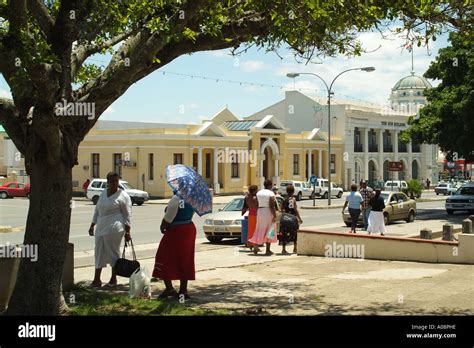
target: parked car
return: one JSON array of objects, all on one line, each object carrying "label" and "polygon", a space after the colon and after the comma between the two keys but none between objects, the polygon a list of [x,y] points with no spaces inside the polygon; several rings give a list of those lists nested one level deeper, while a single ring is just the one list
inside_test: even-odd
[{"label": "parked car", "polygon": [[[244,202],[244,197],[238,197],[231,201],[216,213],[204,220],[203,229],[207,239],[212,243],[218,243],[224,238],[240,238],[241,236],[242,221],[244,218],[241,213]],[[279,207],[284,198],[276,197],[278,205]],[[246,215],[248,215],[247,211]]]},{"label": "parked car", "polygon": [[[123,180],[119,180],[119,188],[123,189],[130,197],[133,204],[142,205],[144,202],[149,200],[149,196],[147,192],[133,188],[128,182]],[[95,206],[96,205],[100,195],[107,186],[107,179],[93,179],[90,183],[87,190],[87,198],[91,200]]]},{"label": "parked car", "polygon": [[30,189],[30,184],[26,184],[17,182],[7,182],[0,186],[0,198],[3,199],[17,197],[29,197]]},{"label": "parked car", "polygon": [[392,191],[399,192],[403,190],[401,189],[405,189],[408,188],[408,185],[406,181],[398,180],[390,180],[385,182],[384,189],[387,191]]},{"label": "parked car", "polygon": [[295,196],[297,201],[301,201],[300,200],[305,197],[308,198],[312,198],[313,190],[308,183],[302,181],[286,180],[281,182],[278,191],[281,196],[286,196],[286,187],[292,184],[295,190],[294,195]]},{"label": "parked car", "polygon": [[460,188],[466,183],[462,182],[452,183],[448,190],[448,194],[451,195],[455,194],[458,190]]},{"label": "parked car", "polygon": [[[385,225],[387,225],[394,221],[403,220],[409,223],[413,222],[415,218],[417,212],[416,205],[416,201],[408,198],[408,196],[401,192],[383,191],[382,190],[381,195],[384,199],[386,206],[384,210],[384,217]],[[343,213],[343,221],[347,226],[351,226],[351,218],[347,208]],[[361,213],[358,221],[358,225],[363,225],[363,217]]]},{"label": "parked car", "polygon": [[367,184],[369,187],[375,190],[375,189],[379,189],[384,190],[385,188],[385,182],[382,180],[374,180],[372,181],[368,181]]},{"label": "parked car", "polygon": [[[316,183],[315,186],[315,195],[316,197],[320,197],[324,199],[328,199],[328,186],[329,182],[328,180],[323,178],[319,178]],[[331,196],[334,196],[338,198],[341,198],[343,194],[344,190],[336,184],[333,182],[331,182]]]},{"label": "parked car", "polygon": [[455,187],[453,184],[449,183],[440,182],[435,188],[435,191],[436,195],[442,194],[444,195],[448,195],[452,193]]},{"label": "parked car", "polygon": [[472,214],[474,214],[474,183],[469,183],[464,185],[456,191],[456,193],[446,199],[445,206],[446,211],[450,216],[456,211],[467,211]]}]

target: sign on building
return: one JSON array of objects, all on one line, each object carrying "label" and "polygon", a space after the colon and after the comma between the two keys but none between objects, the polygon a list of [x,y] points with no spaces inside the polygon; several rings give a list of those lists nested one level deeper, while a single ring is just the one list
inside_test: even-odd
[{"label": "sign on building", "polygon": [[391,171],[403,171],[403,162],[401,161],[389,161],[388,170]]}]

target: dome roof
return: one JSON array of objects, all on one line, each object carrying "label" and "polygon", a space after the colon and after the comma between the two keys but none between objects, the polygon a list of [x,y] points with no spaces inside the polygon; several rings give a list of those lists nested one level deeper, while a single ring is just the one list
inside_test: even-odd
[{"label": "dome roof", "polygon": [[415,75],[413,71],[412,74],[401,79],[397,82],[393,88],[393,90],[412,89],[419,89],[432,88],[432,85],[423,77]]}]

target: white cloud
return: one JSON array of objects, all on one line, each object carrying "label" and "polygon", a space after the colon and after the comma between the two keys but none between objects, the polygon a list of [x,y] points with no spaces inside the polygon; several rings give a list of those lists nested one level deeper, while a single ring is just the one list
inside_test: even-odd
[{"label": "white cloud", "polygon": [[264,70],[269,68],[269,65],[268,65],[261,60],[247,60],[245,61],[240,61],[239,63],[239,67],[245,72],[254,72]]},{"label": "white cloud", "polygon": [[254,93],[258,93],[266,91],[265,87],[260,85],[248,85],[244,87],[244,90],[248,92]]},{"label": "white cloud", "polygon": [[4,89],[0,88],[0,97],[7,98],[12,98],[11,92]]},{"label": "white cloud", "polygon": [[[378,32],[360,33],[359,39],[367,52],[358,57],[351,58],[339,56],[332,58],[323,58],[324,64],[298,64],[294,62],[283,62],[275,69],[274,73],[279,76],[284,76],[289,72],[308,72],[320,75],[329,85],[334,77],[344,70],[359,67],[372,66],[377,69],[373,72],[353,71],[345,73],[336,80],[333,89],[336,98],[345,98],[350,97],[380,104],[386,104],[392,88],[398,80],[410,74],[411,68],[411,53],[404,49],[404,39],[392,36],[388,39],[383,39]],[[417,75],[423,75],[436,55],[439,48],[437,40],[430,48],[432,53],[428,55],[426,47],[414,47],[414,70]],[[326,94],[324,85],[317,77],[302,75],[296,78],[297,89],[301,86],[319,86],[322,95]],[[287,86],[292,87],[292,83],[288,83]]]}]

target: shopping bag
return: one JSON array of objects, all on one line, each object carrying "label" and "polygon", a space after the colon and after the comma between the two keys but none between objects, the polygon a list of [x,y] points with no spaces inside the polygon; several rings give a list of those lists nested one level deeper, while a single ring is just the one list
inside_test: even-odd
[{"label": "shopping bag", "polygon": [[273,239],[275,236],[275,224],[272,224],[272,226],[270,230],[267,235],[268,240],[269,239]]},{"label": "shopping bag", "polygon": [[145,267],[141,267],[134,271],[131,275],[129,281],[129,298],[144,298],[151,299],[151,292],[150,277]]}]

